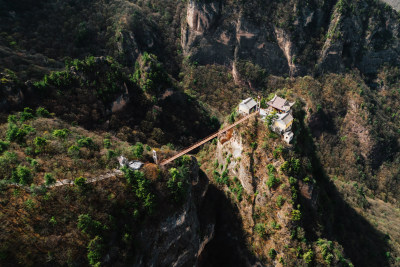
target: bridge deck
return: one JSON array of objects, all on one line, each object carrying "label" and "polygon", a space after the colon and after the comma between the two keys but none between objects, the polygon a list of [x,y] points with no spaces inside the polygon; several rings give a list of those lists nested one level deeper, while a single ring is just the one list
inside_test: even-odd
[{"label": "bridge deck", "polygon": [[246,120],[254,116],[260,112],[256,111],[244,117],[231,125],[230,125],[223,129],[209,136],[189,147],[183,150],[177,154],[161,162],[161,166],[164,166],[170,163],[176,159],[186,154],[196,148],[211,140],[221,134],[227,131]]}]

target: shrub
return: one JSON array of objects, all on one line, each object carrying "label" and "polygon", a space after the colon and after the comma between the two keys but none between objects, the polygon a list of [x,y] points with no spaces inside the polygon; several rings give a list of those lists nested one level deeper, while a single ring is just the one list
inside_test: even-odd
[{"label": "shrub", "polygon": [[298,174],[301,166],[300,161],[299,159],[291,159],[291,163],[293,171],[294,174]]},{"label": "shrub", "polygon": [[6,141],[4,141],[0,139],[0,154],[1,154],[8,149],[10,143]]},{"label": "shrub", "polygon": [[26,159],[29,163],[31,167],[33,167],[35,171],[37,171],[39,164],[37,160],[29,157],[26,157]]},{"label": "shrub", "polygon": [[97,236],[95,238],[90,241],[87,248],[88,248],[88,252],[87,256],[89,261],[89,264],[92,266],[98,266],[100,267],[103,249],[103,241],[101,237]]},{"label": "shrub", "polygon": [[281,155],[282,155],[283,149],[284,148],[280,145],[273,151],[273,155],[276,160],[280,154]]},{"label": "shrub", "polygon": [[72,156],[73,157],[79,157],[80,152],[80,148],[78,146],[74,145],[73,145],[69,147],[68,150],[68,155]]},{"label": "shrub", "polygon": [[140,159],[142,157],[144,150],[143,144],[139,142],[137,142],[135,146],[132,146],[132,152],[134,157]]},{"label": "shrub", "polygon": [[111,147],[111,140],[109,139],[104,139],[103,142],[104,148],[108,149],[109,148]]},{"label": "shrub", "polygon": [[266,123],[269,128],[277,117],[278,118],[277,114],[276,116],[276,111],[273,111],[271,114],[266,117]]},{"label": "shrub", "polygon": [[228,171],[226,168],[225,171],[222,172],[220,182],[226,185],[227,185],[229,181]]},{"label": "shrub", "polygon": [[9,115],[7,119],[7,122],[10,123],[15,123],[13,124],[17,123],[17,117],[14,115]]},{"label": "shrub", "polygon": [[12,176],[13,181],[20,184],[25,185],[31,184],[33,181],[32,174],[30,169],[24,166],[19,165],[13,173]]},{"label": "shrub", "polygon": [[272,173],[276,171],[275,167],[271,164],[269,164],[267,165],[268,173]]},{"label": "shrub", "polygon": [[44,176],[45,184],[46,186],[50,186],[54,184],[55,184],[56,180],[52,174],[48,173],[47,172]]},{"label": "shrub", "polygon": [[276,202],[278,207],[281,208],[283,205],[285,201],[285,197],[284,199],[280,194],[277,198],[277,201]]},{"label": "shrub", "polygon": [[25,201],[24,204],[28,210],[33,210],[36,206],[35,202],[31,199],[29,199]]},{"label": "shrub", "polygon": [[229,123],[232,124],[235,122],[235,118],[237,117],[237,113],[238,112],[234,111],[229,115]]},{"label": "shrub", "polygon": [[169,172],[171,176],[167,182],[167,187],[170,191],[174,201],[178,203],[182,202],[185,198],[187,194],[187,169],[185,168],[180,168],[179,170],[175,168],[170,168]]},{"label": "shrub", "polygon": [[303,257],[304,261],[308,264],[311,263],[314,257],[314,254],[312,250],[310,249],[309,248],[308,252],[304,253]]},{"label": "shrub", "polygon": [[288,161],[286,161],[281,165],[281,169],[284,173],[288,173],[289,169],[290,169],[290,165]]},{"label": "shrub", "polygon": [[56,129],[58,130],[54,130],[52,134],[53,136],[61,139],[65,139],[69,134],[69,130],[67,129]]},{"label": "shrub", "polygon": [[274,176],[276,175],[270,174],[268,179],[266,183],[269,189],[273,188],[274,187],[280,183],[280,179],[276,177]]},{"label": "shrub", "polygon": [[35,137],[34,142],[34,143],[37,148],[35,152],[38,153],[42,151],[47,144],[47,142],[46,138],[42,137]]},{"label": "shrub", "polygon": [[94,143],[92,138],[88,137],[84,137],[80,138],[77,142],[78,146],[81,147],[85,147],[90,149],[94,148]]},{"label": "shrub", "polygon": [[58,223],[57,222],[54,216],[53,215],[49,221],[50,224],[54,226]]},{"label": "shrub", "polygon": [[36,109],[36,116],[41,117],[50,117],[50,113],[44,108],[42,107],[40,107]]},{"label": "shrub", "polygon": [[25,137],[31,132],[34,132],[34,129],[30,126],[25,124],[20,127],[13,123],[9,123],[7,132],[6,133],[6,139],[9,141],[14,141],[18,143],[22,143],[23,142]]},{"label": "shrub", "polygon": [[218,159],[217,158],[214,162],[214,164],[213,164],[215,169],[217,169],[219,165]]},{"label": "shrub", "polygon": [[77,225],[78,229],[87,234],[91,236],[94,236],[101,233],[101,231],[105,228],[99,221],[92,219],[92,217],[88,214],[82,214],[78,216],[78,220]]},{"label": "shrub", "polygon": [[80,188],[80,189],[84,189],[86,185],[86,178],[82,177],[79,177],[74,180],[74,184]]},{"label": "shrub", "polygon": [[12,178],[13,170],[18,162],[17,159],[17,155],[14,153],[12,153],[7,151],[5,152],[4,152],[3,156],[0,156],[0,177],[2,177],[4,179],[8,179]]},{"label": "shrub", "polygon": [[107,150],[107,154],[106,155],[108,160],[109,160],[115,157],[116,155],[117,157],[117,153],[113,150]]},{"label": "shrub", "polygon": [[275,249],[271,248],[268,253],[268,254],[271,259],[275,259],[277,255],[277,253]]},{"label": "shrub", "polygon": [[20,117],[19,121],[23,122],[30,119],[34,118],[33,111],[31,108],[27,107],[23,109],[25,110],[24,111],[19,113]]},{"label": "shrub", "polygon": [[254,228],[255,231],[261,238],[265,238],[267,234],[265,224],[261,223],[257,223]]},{"label": "shrub", "polygon": [[325,262],[330,266],[334,257],[334,256],[332,253],[333,245],[332,241],[330,241],[323,239],[318,239],[317,244],[320,247],[322,256]]},{"label": "shrub", "polygon": [[276,222],[277,221],[272,221],[271,223],[271,227],[274,229],[278,230],[281,229],[281,225]]},{"label": "shrub", "polygon": [[302,215],[300,210],[293,209],[291,213],[292,217],[292,220],[295,221],[299,221],[301,219]]},{"label": "shrub", "polygon": [[135,170],[136,171],[134,171],[126,167],[121,170],[123,171],[128,182],[132,187],[133,191],[138,199],[139,199],[143,207],[147,210],[149,214],[153,213],[155,206],[155,196],[151,191],[151,184],[149,180],[145,178],[145,176],[143,172]]},{"label": "shrub", "polygon": [[279,137],[279,135],[274,132],[269,132],[268,135],[269,138],[274,139],[278,139]]}]

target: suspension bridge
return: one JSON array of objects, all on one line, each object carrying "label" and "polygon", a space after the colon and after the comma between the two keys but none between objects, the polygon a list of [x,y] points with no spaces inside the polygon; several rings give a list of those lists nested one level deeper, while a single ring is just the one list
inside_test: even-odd
[{"label": "suspension bridge", "polygon": [[236,122],[213,134],[205,138],[191,146],[185,149],[173,156],[161,162],[160,166],[164,166],[170,163],[180,157],[186,154],[200,146],[211,140],[215,138],[243,122],[258,114],[259,114],[259,110],[256,111],[242,118]]}]

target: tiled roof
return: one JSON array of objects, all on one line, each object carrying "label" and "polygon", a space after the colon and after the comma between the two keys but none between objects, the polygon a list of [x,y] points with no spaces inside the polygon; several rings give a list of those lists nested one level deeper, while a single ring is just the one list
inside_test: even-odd
[{"label": "tiled roof", "polygon": [[290,107],[294,104],[290,103],[289,103],[284,99],[275,95],[273,99],[266,103],[272,107],[280,110],[286,110],[290,109]]},{"label": "tiled roof", "polygon": [[242,101],[240,105],[244,105],[245,106],[249,109],[250,109],[257,105],[257,104],[254,100],[254,99],[250,97],[251,98],[248,98]]}]

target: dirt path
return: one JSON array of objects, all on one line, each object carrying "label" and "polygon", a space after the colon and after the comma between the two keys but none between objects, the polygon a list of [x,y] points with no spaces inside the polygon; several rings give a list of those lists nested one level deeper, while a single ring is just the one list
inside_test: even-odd
[{"label": "dirt path", "polygon": [[[114,177],[117,175],[120,175],[124,173],[120,170],[115,169],[111,172],[109,172],[103,175],[101,175],[97,177],[92,178],[88,178],[86,181],[86,183],[91,183]],[[65,180],[58,181],[54,184],[48,187],[49,188],[57,187],[67,185],[72,185],[74,184],[74,180],[63,179]]]}]

